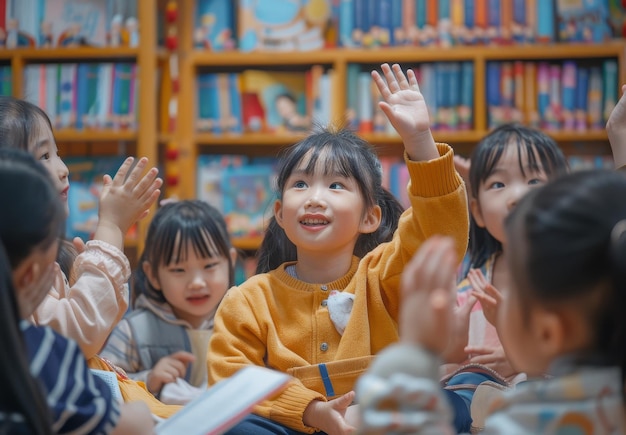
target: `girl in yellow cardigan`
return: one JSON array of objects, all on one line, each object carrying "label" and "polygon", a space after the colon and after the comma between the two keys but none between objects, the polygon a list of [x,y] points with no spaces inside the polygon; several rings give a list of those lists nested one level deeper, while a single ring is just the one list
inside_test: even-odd
[{"label": "girl in yellow cardigan", "polygon": [[[406,76],[399,66],[382,64],[383,77],[374,71],[372,76],[383,98],[380,107],[403,140],[410,180],[408,190],[411,206],[396,220],[397,204],[381,186],[381,166],[371,146],[349,131],[323,131],[314,133],[289,149],[283,156],[277,180],[279,197],[274,206],[274,220],[289,242],[278,246],[275,231],[266,234],[260,268],[273,268],[228,291],[216,313],[214,332],[209,345],[209,385],[236,374],[239,369],[251,364],[268,367],[292,375],[293,379],[280,395],[257,406],[253,414],[232,429],[228,434],[290,434],[323,432],[331,435],[352,433],[355,429],[354,384],[380,350],[398,339],[399,283],[404,265],[425,240],[435,234],[450,235],[456,242],[457,255],[461,258],[465,252],[468,234],[468,217],[464,183],[454,170],[452,149],[444,144],[435,144],[431,133],[427,107],[412,70]],[[292,260],[278,266],[277,261]]]}]

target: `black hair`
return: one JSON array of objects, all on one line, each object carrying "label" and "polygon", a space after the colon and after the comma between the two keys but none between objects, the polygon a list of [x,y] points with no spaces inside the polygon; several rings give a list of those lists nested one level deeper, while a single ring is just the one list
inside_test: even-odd
[{"label": "black hair", "polygon": [[[27,101],[15,98],[11,96],[0,96],[0,136],[2,139],[0,142],[0,150],[7,148],[15,148],[31,152],[31,147],[40,133],[42,120],[49,127],[51,132],[53,129],[52,124],[47,114],[39,107]],[[72,245],[62,242],[59,251],[59,263],[63,265],[71,265],[77,254]],[[66,273],[69,280],[70,275]]]},{"label": "black hair", "polygon": [[[348,129],[319,128],[301,141],[282,151],[276,185],[278,198],[281,198],[287,180],[302,161],[307,157],[306,173],[311,174],[315,171],[317,163],[323,161],[324,170],[328,173],[335,172],[354,179],[364,200],[366,209],[379,205],[382,211],[380,225],[374,233],[360,234],[354,249],[354,255],[362,257],[381,243],[390,241],[398,225],[399,218],[403,211],[401,203],[388,191],[382,187],[382,167],[373,147]],[[296,247],[288,238],[273,216],[268,222],[262,244],[257,253],[257,273],[263,273],[274,269],[287,261],[295,261],[297,257]]]},{"label": "black hair", "polygon": [[2,140],[1,146],[21,149],[30,151],[29,147],[34,141],[41,129],[41,121],[44,121],[52,131],[52,125],[48,116],[41,108],[27,101],[8,96],[0,96],[0,136]]},{"label": "black hair", "polygon": [[[516,146],[518,154],[518,159],[521,171],[525,174],[523,158],[525,155],[528,160],[528,165],[533,171],[542,170],[550,178],[566,173],[570,169],[563,153],[553,139],[541,131],[518,124],[512,123],[503,125],[493,130],[478,143],[470,158],[471,163],[469,177],[469,181],[472,199],[477,199],[480,186],[489,178],[506,150],[511,146]],[[481,267],[491,255],[502,252],[502,245],[486,229],[477,225],[474,218],[470,215],[469,250],[471,267]]]},{"label": "black hair", "polygon": [[234,272],[235,266],[230,254],[232,246],[224,217],[216,208],[201,200],[183,200],[163,205],[155,214],[149,226],[144,249],[134,273],[133,287],[134,289],[133,300],[141,293],[150,299],[159,303],[166,302],[162,292],[154,288],[150,283],[143,269],[143,263],[148,262],[154,272],[161,266],[170,264],[173,260],[184,261],[189,243],[197,254],[203,258],[212,258],[222,256],[228,260],[229,274],[229,286],[234,285]]},{"label": "black hair", "polygon": [[[30,366],[26,346],[19,326],[20,318],[16,298],[16,293],[13,282],[11,269],[5,249],[0,240],[0,309],[3,313],[0,317],[0,349],[0,385],[2,385],[2,394],[0,398],[0,410],[8,415],[17,414],[23,416],[25,424],[30,428],[29,433],[46,435],[52,433],[52,417],[43,392],[37,381],[30,372]],[[12,426],[10,421],[6,421],[8,428],[3,427],[3,422],[0,418],[0,433],[5,433],[6,429],[10,430]]]},{"label": "black hair", "polygon": [[559,303],[565,301],[580,301],[592,328],[594,352],[608,358],[610,364],[619,364],[624,378],[626,374],[626,322],[623,312],[626,302],[626,201],[626,176],[621,172],[605,170],[588,170],[573,173],[556,179],[525,196],[506,219],[507,237],[523,245],[522,249],[509,255],[513,282],[525,282],[524,291],[519,293],[521,300],[537,301],[544,304]]},{"label": "black hair", "polygon": [[59,239],[64,237],[65,231],[66,212],[58,194],[54,189],[46,168],[25,151],[17,149],[0,150],[0,185],[5,186],[13,185],[20,187],[12,189],[8,188],[0,189],[0,203],[11,205],[5,207],[0,215],[0,236],[9,257],[11,268],[15,268],[36,249],[46,249]]}]

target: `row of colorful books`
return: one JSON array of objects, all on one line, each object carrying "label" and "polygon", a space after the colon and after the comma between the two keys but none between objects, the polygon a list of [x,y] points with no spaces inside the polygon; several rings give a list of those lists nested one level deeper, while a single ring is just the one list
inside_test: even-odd
[{"label": "row of colorful books", "polygon": [[132,63],[65,63],[61,64],[28,64],[24,70],[25,83],[24,94],[25,99],[37,105],[46,111],[55,128],[96,129],[132,129],[136,128],[137,110],[137,94],[139,77],[136,64]]},{"label": "row of colorful books", "polygon": [[201,73],[197,75],[197,107],[196,129],[201,132],[224,133],[295,131],[308,131],[314,121],[323,125],[330,121],[330,108],[332,71],[324,71],[322,66],[316,65],[303,72],[283,71],[251,70],[227,73]]},{"label": "row of colorful books", "polygon": [[137,17],[137,0],[2,0],[0,4],[0,47],[12,48],[21,47],[103,46],[136,46],[139,42],[139,33]]},{"label": "row of colorful books", "polygon": [[616,59],[608,59],[595,64],[580,63],[575,61],[565,61],[561,63],[542,61],[491,62],[487,64],[487,81],[486,85],[489,126],[494,127],[506,122],[514,121],[527,123],[532,126],[549,130],[573,130],[582,131],[603,129],[614,106],[618,95],[618,67]]},{"label": "row of colorful books", "polygon": [[[436,62],[420,64],[412,68],[415,74],[429,109],[432,127],[435,130],[470,130],[473,124],[474,88],[474,68],[472,62]],[[361,133],[369,133],[374,132],[396,134],[378,104],[381,97],[379,92],[372,80],[370,72],[363,70],[361,65],[355,64],[349,64],[347,74],[347,117],[353,129]]]},{"label": "row of colorful books", "polygon": [[518,44],[560,41],[601,42],[613,37],[622,37],[625,11],[624,3],[616,0],[358,0],[318,0],[306,2],[296,2],[284,0],[257,0],[253,2],[246,0],[196,0],[196,17],[194,39],[194,47],[218,51],[237,49],[244,51],[305,51],[337,46],[350,47],[373,47],[411,45],[428,46],[435,45],[442,46],[480,44]]}]

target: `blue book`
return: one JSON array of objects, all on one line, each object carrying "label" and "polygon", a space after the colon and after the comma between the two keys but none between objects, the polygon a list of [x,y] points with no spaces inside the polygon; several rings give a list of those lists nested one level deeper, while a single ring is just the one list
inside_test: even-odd
[{"label": "blue book", "polygon": [[487,90],[486,88],[487,98],[488,118],[489,128],[497,127],[503,121],[501,116],[501,64],[498,62],[489,62],[487,65],[487,72],[486,70],[487,78]]},{"label": "blue book", "polygon": [[525,0],[513,0],[513,13],[512,34],[513,42],[519,44],[525,42],[526,36],[524,31],[526,26],[526,4]]},{"label": "blue book", "polygon": [[370,29],[369,6],[369,0],[353,0],[353,24],[352,41],[357,46],[363,46],[364,44],[365,38]]},{"label": "blue book", "polygon": [[343,47],[351,47],[355,46],[352,36],[354,28],[354,0],[340,0],[339,11],[339,45]]},{"label": "blue book", "polygon": [[461,95],[458,112],[459,120],[459,129],[464,130],[472,129],[472,117],[474,102],[474,70],[473,63],[469,61],[466,61],[461,63],[461,86],[460,95]]},{"label": "blue book", "polygon": [[197,87],[196,130],[205,132],[213,130],[213,125],[218,117],[217,107],[215,103],[217,94],[216,85],[216,81],[213,73],[201,73],[197,75]]},{"label": "blue book", "polygon": [[82,129],[86,127],[91,127],[95,122],[95,105],[97,96],[99,76],[99,64],[91,63],[79,63],[77,69],[76,104],[76,123],[75,128]]},{"label": "blue book", "polygon": [[229,127],[229,131],[232,133],[242,133],[243,131],[241,100],[241,94],[240,77],[238,73],[229,73],[228,78],[230,102],[231,116],[231,121]]},{"label": "blue book", "polygon": [[373,43],[378,46],[390,46],[393,31],[392,24],[392,17],[391,0],[378,0],[372,24],[378,27],[378,37]]},{"label": "blue book", "polygon": [[405,31],[403,27],[403,0],[391,0],[391,41],[391,45],[403,45],[406,41],[406,36]]},{"label": "blue book", "polygon": [[543,43],[552,42],[555,40],[555,9],[554,0],[536,0],[536,20],[537,24],[536,38],[537,42]]},{"label": "blue book", "polygon": [[425,27],[427,20],[427,0],[415,0],[415,14],[416,26],[418,29],[422,29]]},{"label": "blue book", "polygon": [[[196,16],[195,28],[199,39],[201,35],[204,47],[214,51],[222,51],[235,48],[227,44],[232,40],[234,33],[234,9],[232,0],[196,0]],[[200,41],[196,41],[196,46],[198,46]]]},{"label": "blue book", "polygon": [[354,131],[358,131],[359,127],[358,107],[359,95],[359,76],[361,72],[359,64],[349,63],[347,66],[347,73],[346,71],[347,79],[347,107],[346,120],[349,128]]},{"label": "blue book", "polygon": [[464,0],[464,23],[468,35],[463,38],[462,43],[469,44],[473,44],[477,41],[474,35],[475,29],[475,4],[474,0]]},{"label": "blue book", "polygon": [[562,95],[563,129],[568,130],[574,129],[575,125],[575,120],[574,115],[576,103],[576,89],[577,67],[576,63],[573,61],[564,61],[562,68]]},{"label": "blue book", "polygon": [[498,43],[501,33],[502,22],[501,17],[502,12],[501,9],[501,0],[488,0],[487,7],[487,22],[486,43]]},{"label": "blue book", "polygon": [[603,103],[602,105],[603,109],[604,121],[607,122],[610,115],[617,102],[618,96],[618,70],[617,61],[613,59],[604,60],[602,67],[603,77]]}]

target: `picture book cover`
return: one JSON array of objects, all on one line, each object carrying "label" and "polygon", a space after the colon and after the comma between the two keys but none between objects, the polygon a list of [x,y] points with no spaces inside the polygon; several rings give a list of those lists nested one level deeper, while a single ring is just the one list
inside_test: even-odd
[{"label": "picture book cover", "polygon": [[68,196],[69,215],[67,220],[66,231],[67,238],[79,237],[86,241],[91,239],[96,228],[98,220],[98,206],[99,196],[102,189],[102,178],[106,173],[113,177],[125,159],[124,157],[118,156],[104,157],[100,156],[96,158],[84,157],[71,157],[64,159],[70,174],[70,190]]},{"label": "picture book cover", "polygon": [[556,18],[559,41],[566,42],[589,42],[598,43],[603,42],[610,38],[612,33],[608,13],[608,5],[606,0],[556,0]]},{"label": "picture book cover", "polygon": [[40,45],[59,46],[70,46],[87,45],[102,46],[106,45],[106,32],[108,16],[107,12],[108,0],[45,0],[45,12],[41,24]]},{"label": "picture book cover", "polygon": [[325,30],[332,17],[332,5],[330,0],[238,0],[238,18],[237,29],[239,45],[239,50],[244,52],[255,51],[305,51],[323,49],[325,42]]},{"label": "picture book cover", "polygon": [[197,157],[197,169],[196,192],[197,198],[203,200],[217,208],[221,212],[223,212],[223,203],[224,193],[222,189],[222,180],[224,171],[228,168],[239,168],[248,162],[248,157],[240,155],[216,155],[204,154]]},{"label": "picture book cover", "polygon": [[272,207],[273,191],[272,186],[274,174],[272,166],[268,165],[250,165],[237,168],[226,168],[223,172],[221,188],[223,196],[223,212],[231,237],[261,237],[264,233],[266,223],[272,213]]},{"label": "picture book cover", "polygon": [[[306,89],[306,74],[302,72],[268,71],[261,70],[246,70],[241,73],[241,93],[248,101],[255,94],[262,107],[263,120],[254,119],[254,124],[250,124],[251,118],[245,112],[243,116],[246,131],[257,131],[259,125],[265,127],[265,132],[285,131],[307,131],[310,126],[310,117],[307,112]],[[242,105],[246,107],[246,100]]]},{"label": "picture book cover", "polygon": [[234,2],[231,0],[196,0],[196,11],[195,15],[196,19],[194,33],[194,47],[214,51],[227,51],[235,49],[235,17]]}]

